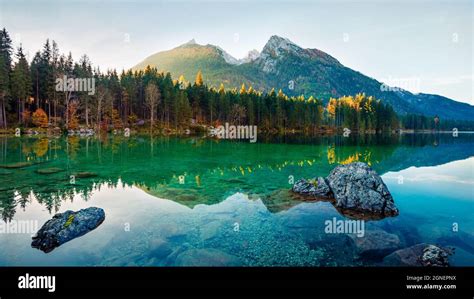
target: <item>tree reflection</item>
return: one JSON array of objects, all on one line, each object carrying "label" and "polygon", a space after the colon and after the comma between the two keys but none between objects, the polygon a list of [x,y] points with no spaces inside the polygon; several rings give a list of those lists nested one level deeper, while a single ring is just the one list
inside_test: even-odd
[{"label": "tree reflection", "polygon": [[[340,136],[324,137],[262,137],[260,142],[255,144],[200,138],[154,138],[152,143],[148,137],[133,137],[102,135],[96,138],[74,136],[53,139],[32,137],[12,138],[0,138],[0,212],[4,221],[10,221],[16,213],[17,205],[23,209],[34,199],[52,213],[57,212],[63,201],[73,201],[76,195],[86,202],[94,192],[104,187],[114,188],[135,186],[155,196],[166,198],[190,206],[201,203],[212,204],[222,201],[228,192],[238,191],[265,196],[277,189],[289,189],[288,176],[293,175],[295,179],[326,174],[338,164],[343,164],[359,161],[366,162],[381,174],[390,171],[396,171],[413,166],[430,166],[474,156],[474,138],[470,133],[454,138],[450,135],[395,135],[385,136],[371,135],[345,138]],[[46,168],[52,171],[41,174],[36,171]],[[17,164],[26,161],[31,164]]]}]

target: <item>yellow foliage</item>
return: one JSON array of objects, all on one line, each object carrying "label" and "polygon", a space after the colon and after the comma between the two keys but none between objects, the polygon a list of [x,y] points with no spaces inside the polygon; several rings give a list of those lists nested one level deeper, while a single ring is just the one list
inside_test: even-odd
[{"label": "yellow foliage", "polygon": [[33,147],[33,151],[36,155],[37,157],[41,157],[45,155],[48,151],[49,142],[47,138],[42,138],[34,143]]},{"label": "yellow foliage", "polygon": [[198,86],[202,86],[203,84],[203,79],[201,70],[199,70],[196,76],[195,83]]},{"label": "yellow foliage", "polygon": [[329,114],[330,117],[334,118],[335,116],[336,107],[338,103],[338,100],[334,99],[335,98],[330,98],[329,102],[328,103],[327,110]]}]

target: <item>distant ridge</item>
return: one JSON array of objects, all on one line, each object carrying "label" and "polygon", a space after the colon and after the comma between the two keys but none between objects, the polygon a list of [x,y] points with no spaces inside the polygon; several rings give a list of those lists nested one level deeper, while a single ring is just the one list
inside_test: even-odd
[{"label": "distant ridge", "polygon": [[131,69],[143,69],[148,65],[155,67],[161,71],[170,72],[176,80],[182,74],[188,82],[193,80],[197,72],[201,69],[206,84],[217,87],[222,83],[227,88],[239,87],[243,84],[250,85],[257,90],[268,91],[272,88],[281,89],[288,95],[304,95],[308,97],[312,95],[325,101],[332,97],[339,97],[363,92],[383,100],[393,106],[396,112],[400,114],[414,113],[432,116],[437,115],[445,119],[468,120],[474,120],[474,106],[456,101],[442,96],[429,94],[414,94],[401,89],[394,91],[384,91],[380,88],[383,83],[342,65],[337,59],[326,53],[317,49],[305,49],[285,38],[273,34],[260,52],[253,50],[243,59],[237,59],[216,45],[200,45],[193,39],[186,43],[168,51],[159,52],[148,57]]}]

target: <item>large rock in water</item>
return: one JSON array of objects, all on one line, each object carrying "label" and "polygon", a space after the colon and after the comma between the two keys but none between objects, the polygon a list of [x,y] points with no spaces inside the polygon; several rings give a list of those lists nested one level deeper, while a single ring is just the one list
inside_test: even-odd
[{"label": "large rock in water", "polygon": [[344,165],[340,165],[333,169],[326,179],[335,199],[335,206],[338,208],[379,215],[382,217],[391,216],[395,216],[399,214],[398,210],[395,206],[393,199],[388,189],[378,174],[366,164],[361,162],[356,162]]},{"label": "large rock in water", "polygon": [[395,205],[391,194],[379,175],[366,164],[361,162],[357,162],[349,164],[340,165],[333,169],[326,178],[319,177],[316,179],[309,180],[301,179],[294,184],[292,191],[306,198],[328,200],[343,214],[350,217],[361,219],[379,219],[390,216],[397,216],[399,212]]},{"label": "large rock in water", "polygon": [[99,226],[105,220],[105,213],[103,209],[95,207],[91,207],[89,208],[80,210],[76,212],[68,210],[63,213],[59,213],[55,215],[43,225],[34,237],[31,246],[39,249],[46,253],[50,252],[57,247],[69,241],[86,234]]}]

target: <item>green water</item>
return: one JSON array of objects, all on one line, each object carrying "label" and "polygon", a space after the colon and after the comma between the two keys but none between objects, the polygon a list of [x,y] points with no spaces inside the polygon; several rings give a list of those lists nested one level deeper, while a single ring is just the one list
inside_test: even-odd
[{"label": "green water", "polygon": [[[451,257],[453,265],[474,265],[473,209],[474,205],[474,134],[459,134],[458,138],[448,134],[424,135],[354,136],[347,138],[340,136],[312,138],[302,137],[260,138],[257,143],[217,140],[202,138],[152,138],[145,136],[119,137],[115,136],[89,137],[18,137],[0,138],[0,210],[3,221],[36,220],[40,226],[57,212],[95,206],[105,209],[106,219],[97,229],[78,239],[69,242],[46,254],[30,247],[31,236],[26,234],[0,234],[0,265],[136,265],[159,266],[213,265],[274,266],[278,265],[329,266],[381,265],[381,258],[362,257],[348,235],[329,235],[324,233],[325,219],[345,219],[329,202],[304,202],[288,193],[293,180],[326,175],[338,164],[359,161],[367,162],[383,177],[401,213],[397,217],[367,222],[366,231],[381,230],[398,237],[400,249],[423,241],[456,247],[456,254]],[[458,224],[459,230],[453,233],[453,223]]]}]

